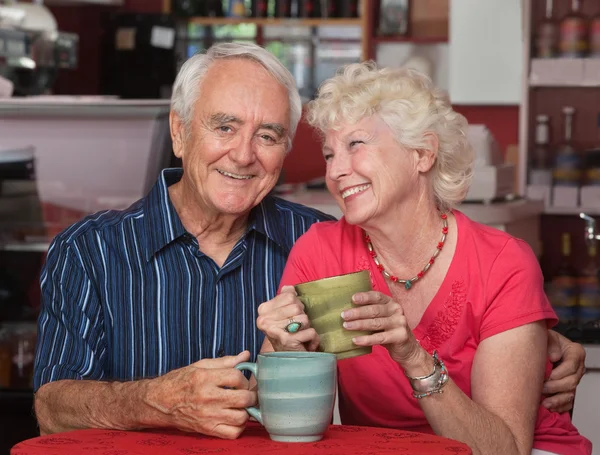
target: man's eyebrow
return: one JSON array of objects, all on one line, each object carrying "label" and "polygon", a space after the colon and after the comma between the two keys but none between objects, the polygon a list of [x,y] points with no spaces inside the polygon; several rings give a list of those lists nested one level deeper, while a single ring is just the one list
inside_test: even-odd
[{"label": "man's eyebrow", "polygon": [[243,122],[242,120],[235,116],[230,114],[222,113],[217,113],[210,116],[210,120],[211,124],[215,124],[220,125],[218,124],[233,123],[242,124]]},{"label": "man's eyebrow", "polygon": [[280,137],[282,137],[286,134],[287,130],[284,126],[278,123],[266,123],[260,125],[260,128],[270,130]]}]

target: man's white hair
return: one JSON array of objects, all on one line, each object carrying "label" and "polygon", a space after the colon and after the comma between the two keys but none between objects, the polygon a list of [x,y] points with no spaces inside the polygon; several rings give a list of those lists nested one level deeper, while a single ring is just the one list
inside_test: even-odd
[{"label": "man's white hair", "polygon": [[261,65],[278,81],[287,89],[290,108],[290,124],[288,130],[288,137],[287,150],[289,151],[299,122],[302,114],[302,103],[293,77],[286,67],[271,53],[258,45],[250,43],[227,43],[213,44],[205,53],[198,53],[187,60],[182,66],[174,82],[171,100],[171,108],[183,122],[185,129],[188,134],[194,113],[193,107],[201,94],[202,81],[212,64],[216,61],[224,59],[246,59],[254,61]]}]

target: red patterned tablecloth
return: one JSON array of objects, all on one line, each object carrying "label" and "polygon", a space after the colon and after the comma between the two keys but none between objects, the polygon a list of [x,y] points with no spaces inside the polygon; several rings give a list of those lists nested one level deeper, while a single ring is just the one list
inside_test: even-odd
[{"label": "red patterned tablecloth", "polygon": [[198,435],[171,431],[139,431],[79,430],[34,438],[21,442],[12,448],[11,455],[139,455],[158,455],[227,454],[244,455],[248,454],[325,455],[371,455],[392,454],[429,455],[472,454],[471,450],[464,444],[437,436],[397,430],[354,426],[332,425],[321,441],[312,443],[280,443],[271,441],[263,427],[255,423],[250,423],[240,438],[233,440],[225,440]]}]

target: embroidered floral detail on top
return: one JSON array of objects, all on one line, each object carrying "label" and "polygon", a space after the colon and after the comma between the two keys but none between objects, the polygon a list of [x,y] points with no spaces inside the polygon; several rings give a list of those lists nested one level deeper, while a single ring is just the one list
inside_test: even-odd
[{"label": "embroidered floral detail on top", "polygon": [[420,339],[420,343],[423,348],[429,352],[439,349],[443,344],[449,340],[454,333],[464,310],[467,300],[466,295],[467,287],[464,281],[460,280],[453,283],[451,292],[443,305],[443,309],[438,312],[435,318],[425,331],[425,335]]},{"label": "embroidered floral detail on top", "polygon": [[369,272],[371,283],[373,290],[379,291],[379,288],[376,283],[373,275],[370,268],[371,262],[370,258],[366,256],[361,256],[357,265],[357,271],[368,270]]}]

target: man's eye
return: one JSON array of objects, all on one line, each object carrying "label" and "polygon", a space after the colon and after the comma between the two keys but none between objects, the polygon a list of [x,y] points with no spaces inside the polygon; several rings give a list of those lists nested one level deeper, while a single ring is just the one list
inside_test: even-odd
[{"label": "man's eye", "polygon": [[222,132],[224,133],[228,133],[232,131],[232,128],[228,126],[221,126],[217,129]]},{"label": "man's eye", "polygon": [[266,135],[261,135],[260,138],[268,142],[273,143],[277,141],[271,136],[267,135]]}]

